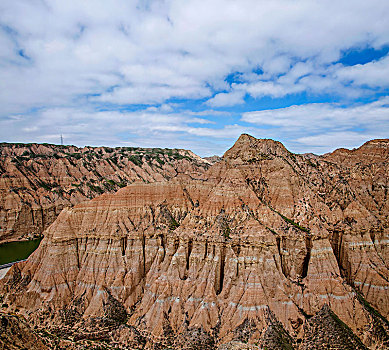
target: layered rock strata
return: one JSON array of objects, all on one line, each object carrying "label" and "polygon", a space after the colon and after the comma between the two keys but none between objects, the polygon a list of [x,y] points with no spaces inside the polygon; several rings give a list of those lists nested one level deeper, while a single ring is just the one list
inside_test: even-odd
[{"label": "layered rock strata", "polygon": [[[1,282],[1,290],[11,310],[18,308],[36,325],[56,329],[65,337],[96,332],[101,327],[108,327],[104,337],[133,348],[210,349],[260,347],[271,349],[304,349],[343,344],[340,348],[385,349],[389,344],[389,331],[388,209],[387,205],[389,140],[374,140],[353,151],[341,150],[320,157],[292,154],[279,142],[257,139],[243,134],[233,147],[199,179],[177,178],[164,182],[134,183],[113,194],[104,194],[94,199],[63,210],[56,220],[45,232],[45,237],[37,251],[26,262],[15,265]],[[330,334],[325,339],[316,335],[327,330]]]},{"label": "layered rock strata", "polygon": [[28,238],[41,234],[55,219],[64,207],[70,207],[83,201],[91,199],[103,193],[113,193],[122,187],[135,181],[150,182],[165,181],[178,176],[192,176],[196,178],[200,177],[208,167],[210,163],[187,150],[153,148],[147,149],[128,147],[113,148],[105,147],[89,147],[79,148],[72,146],[63,146],[43,144],[10,144],[2,143],[0,147],[0,242]]}]

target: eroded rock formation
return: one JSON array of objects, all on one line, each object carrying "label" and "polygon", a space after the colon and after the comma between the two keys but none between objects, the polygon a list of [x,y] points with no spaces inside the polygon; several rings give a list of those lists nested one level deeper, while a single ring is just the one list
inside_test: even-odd
[{"label": "eroded rock formation", "polygon": [[0,147],[0,242],[18,239],[24,239],[39,235],[52,223],[64,207],[69,207],[107,192],[112,193],[125,186],[136,181],[151,182],[160,181],[166,181],[177,176],[190,175],[197,178],[207,169],[210,163],[187,150],[153,148],[147,149],[128,147],[113,148],[105,147],[89,147],[79,148],[72,146],[63,146],[43,144],[12,144],[2,143]]},{"label": "eroded rock formation", "polygon": [[10,315],[0,312],[0,349],[9,350],[18,350],[22,349],[39,350],[48,350],[48,349],[41,340],[39,336],[33,332],[27,323],[22,317],[14,315]]},{"label": "eroded rock formation", "polygon": [[[47,230],[39,248],[26,262],[15,265],[1,282],[1,288],[10,310],[19,309],[38,327],[47,327],[64,336],[102,337],[131,348],[220,349],[258,348],[277,349],[297,349],[320,348],[329,344],[342,344],[342,349],[357,348],[386,349],[389,345],[387,317],[389,313],[388,226],[389,209],[387,204],[389,140],[374,140],[353,151],[341,150],[322,156],[293,155],[279,142],[257,139],[243,134],[233,147],[199,179],[177,178],[162,182],[144,183],[136,182],[112,194],[106,194],[64,210]],[[328,338],[318,337],[317,332],[327,332]],[[103,334],[94,334],[104,328]]]}]

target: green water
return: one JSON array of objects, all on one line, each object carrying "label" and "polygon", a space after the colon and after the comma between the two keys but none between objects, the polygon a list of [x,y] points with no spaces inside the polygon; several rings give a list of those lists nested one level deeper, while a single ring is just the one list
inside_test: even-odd
[{"label": "green water", "polygon": [[38,238],[33,240],[25,241],[12,242],[6,243],[0,245],[0,266],[7,263],[26,259],[30,255],[35,251],[41,242],[42,238]]}]

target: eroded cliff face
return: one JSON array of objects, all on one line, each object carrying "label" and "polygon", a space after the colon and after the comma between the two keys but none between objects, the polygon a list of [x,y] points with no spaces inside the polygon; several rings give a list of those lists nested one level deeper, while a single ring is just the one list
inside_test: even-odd
[{"label": "eroded cliff face", "polygon": [[165,181],[178,176],[192,176],[198,179],[209,166],[209,162],[195,155],[192,151],[153,148],[147,149],[128,147],[113,148],[105,147],[89,147],[79,148],[72,146],[64,146],[41,144],[0,144],[0,242],[18,239],[24,239],[39,235],[54,221],[63,208],[91,199],[103,193],[113,193],[119,189],[135,181],[150,182]]},{"label": "eroded cliff face", "polygon": [[[2,281],[2,292],[11,310],[18,308],[36,325],[49,328],[61,336],[94,339],[102,336],[129,348],[224,349],[245,349],[248,342],[252,348],[261,346],[271,349],[318,349],[334,345],[341,349],[384,349],[389,346],[388,325],[389,301],[387,176],[389,140],[374,140],[353,151],[341,150],[319,157],[292,154],[278,142],[242,135],[233,147],[199,179],[175,178],[164,182],[144,183],[136,182],[112,194],[104,194],[94,199],[63,210],[56,220],[46,231],[40,247],[26,262],[15,265]],[[94,334],[100,329],[106,330],[102,334]]]}]

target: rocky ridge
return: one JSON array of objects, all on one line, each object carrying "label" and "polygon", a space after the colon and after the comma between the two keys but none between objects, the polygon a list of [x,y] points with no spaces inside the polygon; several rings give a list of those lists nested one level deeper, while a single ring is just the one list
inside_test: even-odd
[{"label": "rocky ridge", "polygon": [[204,159],[208,161],[212,164],[214,164],[222,160],[222,157],[215,155],[214,156],[204,157]]},{"label": "rocky ridge", "polygon": [[388,214],[388,140],[373,140],[355,150],[338,150],[330,154],[316,157],[292,154],[279,142],[242,135],[231,149],[199,179],[176,177],[168,181],[148,183],[135,182],[113,194],[106,194],[63,210],[56,220],[45,232],[45,237],[37,251],[25,262],[13,266],[1,283],[1,290],[10,312],[17,308],[37,327],[47,328],[64,339],[80,340],[84,339],[116,342],[122,349],[243,349],[247,348],[288,349],[332,348],[337,349],[386,349],[389,345],[389,325]]},{"label": "rocky ridge", "polygon": [[192,176],[198,179],[208,167],[210,163],[190,151],[178,149],[123,147],[114,148],[106,147],[88,147],[80,148],[73,146],[63,146],[44,144],[13,144],[1,143],[0,148],[0,242],[18,239],[27,239],[41,234],[55,219],[64,207],[70,207],[76,204],[93,198],[103,193],[114,193],[119,189],[135,181],[150,182],[165,181],[178,176]]}]

